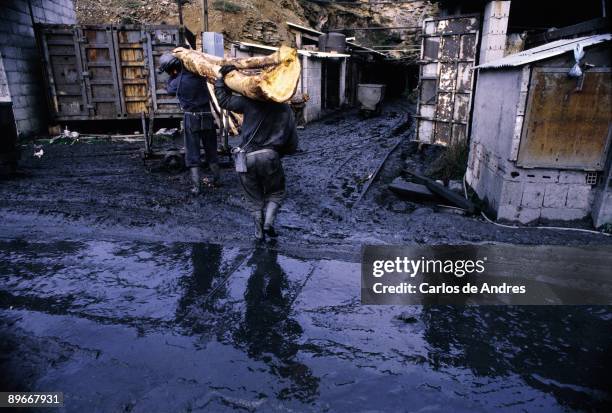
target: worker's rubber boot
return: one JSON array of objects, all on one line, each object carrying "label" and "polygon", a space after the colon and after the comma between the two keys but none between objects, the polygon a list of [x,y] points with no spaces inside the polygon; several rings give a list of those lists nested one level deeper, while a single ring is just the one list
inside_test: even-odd
[{"label": "worker's rubber boot", "polygon": [[264,240],[264,236],[263,227],[264,223],[262,211],[258,211],[253,213],[252,214],[255,227],[255,241],[257,242],[261,242]]},{"label": "worker's rubber boot", "polygon": [[190,191],[192,195],[196,196],[200,195],[202,188],[202,183],[200,169],[199,167],[191,167],[190,169],[192,184],[193,185]]},{"label": "worker's rubber boot", "polygon": [[218,164],[216,163],[211,163],[209,166],[211,171],[213,175],[213,179],[212,183],[214,187],[218,187],[221,186],[220,173],[220,168]]},{"label": "worker's rubber boot", "polygon": [[269,202],[266,207],[265,212],[265,219],[263,228],[265,235],[275,239],[278,235],[274,228],[274,224],[278,210],[280,205],[274,202]]}]

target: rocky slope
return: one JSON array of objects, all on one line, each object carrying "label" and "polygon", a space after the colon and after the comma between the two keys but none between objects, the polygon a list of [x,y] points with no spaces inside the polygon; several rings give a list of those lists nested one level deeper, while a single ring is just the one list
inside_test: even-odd
[{"label": "rocky slope", "polygon": [[[418,28],[411,30],[365,30],[344,32],[350,36],[355,36],[358,43],[368,46],[390,46],[394,49],[410,50],[406,54],[414,55],[414,47],[418,45],[418,30],[424,18],[439,14],[437,1],[421,0],[372,1],[364,0],[334,2],[328,1],[288,0],[209,0],[209,30],[223,32],[227,40],[243,40],[272,45],[293,42],[284,22],[290,21],[324,31],[334,28],[361,27],[389,27],[406,26]],[[83,24],[118,23],[157,23],[178,24],[178,10],[175,0],[75,0],[78,20]],[[184,1],[183,11],[185,25],[193,32],[202,31],[202,12],[200,0]]]}]

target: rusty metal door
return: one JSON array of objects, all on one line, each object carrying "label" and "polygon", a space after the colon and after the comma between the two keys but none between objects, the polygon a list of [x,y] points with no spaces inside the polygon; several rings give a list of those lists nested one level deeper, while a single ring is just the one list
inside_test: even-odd
[{"label": "rusty metal door", "polygon": [[82,26],[77,29],[80,36],[79,40],[88,102],[88,119],[107,119],[120,117],[122,111],[118,92],[117,75],[114,60],[113,32],[111,25],[107,26]]},{"label": "rusty metal door", "polygon": [[526,117],[517,160],[519,166],[527,168],[539,167],[601,171],[605,168],[606,155],[610,145],[610,133],[612,122],[612,72],[609,68],[601,69],[593,69],[586,71],[582,82],[567,77],[570,68],[534,68],[530,87]]},{"label": "rusty metal door", "polygon": [[418,107],[417,118],[417,141],[446,145],[466,139],[470,108],[473,79],[473,68],[475,63],[479,32],[479,15],[465,15],[453,17],[424,20],[421,52]]},{"label": "rusty metal door", "polygon": [[44,56],[46,75],[46,79],[49,95],[51,116],[54,118],[79,119],[88,117],[87,98],[81,55],[81,51],[78,46],[78,31],[73,27],[59,26],[47,26],[39,31]]},{"label": "rusty metal door", "polygon": [[122,108],[124,117],[134,117],[139,116],[143,112],[148,113],[150,108],[149,85],[149,74],[147,38],[143,26],[131,26],[119,26],[114,28],[115,34],[114,38],[115,44],[116,62]]},{"label": "rusty metal door", "polygon": [[151,92],[151,102],[157,116],[164,114],[173,114],[179,116],[181,113],[176,97],[167,93],[166,88],[168,77],[167,73],[158,74],[156,68],[159,68],[159,60],[162,54],[172,50],[178,45],[183,43],[182,34],[179,28],[168,26],[151,26],[146,28],[147,42],[147,54],[150,77],[149,82]]}]

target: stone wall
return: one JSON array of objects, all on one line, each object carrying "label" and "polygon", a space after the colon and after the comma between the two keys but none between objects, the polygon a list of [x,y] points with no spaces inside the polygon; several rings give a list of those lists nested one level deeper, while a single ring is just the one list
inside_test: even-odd
[{"label": "stone wall", "polygon": [[[41,65],[41,57],[37,49],[28,0],[3,0],[0,6],[0,51],[2,55],[8,81],[18,133],[21,137],[28,136],[41,132],[46,129],[48,111]],[[72,24],[76,23],[76,19],[73,0],[31,0],[34,22],[39,23],[55,23]]]}]

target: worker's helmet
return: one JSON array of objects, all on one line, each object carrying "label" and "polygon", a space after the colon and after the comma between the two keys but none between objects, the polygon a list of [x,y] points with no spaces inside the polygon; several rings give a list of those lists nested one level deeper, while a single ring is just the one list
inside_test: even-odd
[{"label": "worker's helmet", "polygon": [[158,73],[167,72],[179,63],[178,59],[170,53],[166,52],[161,57],[160,56]]}]

